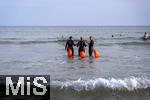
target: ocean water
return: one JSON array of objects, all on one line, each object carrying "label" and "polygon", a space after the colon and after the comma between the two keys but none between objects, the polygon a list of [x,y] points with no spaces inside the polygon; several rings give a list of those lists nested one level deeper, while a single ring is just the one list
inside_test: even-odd
[{"label": "ocean water", "polygon": [[[50,75],[51,80],[50,85],[51,90],[50,92],[51,100],[150,100],[150,41],[144,41],[142,37],[145,31],[146,32],[150,33],[150,26],[119,26],[102,26],[73,27],[74,26],[66,27],[0,27],[0,74],[3,75],[21,74],[22,75]],[[89,41],[88,38],[91,34],[94,38],[95,43],[94,48],[100,51],[100,58],[88,57],[88,47],[86,47],[86,58],[82,59],[77,56],[77,47],[74,47],[75,51],[75,56],[72,58],[68,58],[65,49],[65,43],[69,36],[73,36],[73,41],[74,39],[76,44],[80,37],[83,36],[85,40]],[[114,35],[114,37],[111,36]]]}]

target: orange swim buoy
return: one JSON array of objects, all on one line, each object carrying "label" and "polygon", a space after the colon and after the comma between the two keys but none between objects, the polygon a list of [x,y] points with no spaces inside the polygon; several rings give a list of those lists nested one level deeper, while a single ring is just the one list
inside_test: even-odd
[{"label": "orange swim buoy", "polygon": [[85,58],[85,52],[81,51],[80,53],[80,57],[83,58]]},{"label": "orange swim buoy", "polygon": [[69,47],[68,52],[68,57],[72,57],[72,51]]},{"label": "orange swim buoy", "polygon": [[94,54],[95,58],[97,58],[101,55],[100,54],[98,50],[94,49]]}]

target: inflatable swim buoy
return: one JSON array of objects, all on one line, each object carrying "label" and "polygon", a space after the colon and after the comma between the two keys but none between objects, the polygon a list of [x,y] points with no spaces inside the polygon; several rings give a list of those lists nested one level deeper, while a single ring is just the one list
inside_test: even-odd
[{"label": "inflatable swim buoy", "polygon": [[94,49],[94,54],[95,58],[97,58],[101,55],[100,54],[98,50]]},{"label": "inflatable swim buoy", "polygon": [[80,53],[80,57],[83,58],[85,58],[85,52],[81,51]]},{"label": "inflatable swim buoy", "polygon": [[69,47],[68,52],[68,57],[72,57],[72,51]]}]

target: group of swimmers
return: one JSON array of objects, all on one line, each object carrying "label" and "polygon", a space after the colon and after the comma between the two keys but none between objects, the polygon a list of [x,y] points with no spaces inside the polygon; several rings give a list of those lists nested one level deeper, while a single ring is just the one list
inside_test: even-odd
[{"label": "group of swimmers", "polygon": [[91,42],[87,43],[84,39],[83,41],[83,37],[80,37],[80,39],[76,45],[72,39],[72,36],[70,36],[66,43],[65,48],[65,50],[69,51],[67,50],[71,49],[72,51],[72,56],[74,56],[74,48],[72,47],[77,46],[78,48],[78,54],[80,57],[80,52],[85,52],[85,47],[86,47],[88,43],[89,48],[89,56],[93,56],[92,55],[94,48],[94,42],[92,36],[89,37],[90,41]]},{"label": "group of swimmers", "polygon": [[[85,52],[85,48],[87,45],[87,43],[89,47],[89,51],[88,49],[89,53],[88,51],[89,55],[89,56],[93,56],[92,55],[94,48],[94,43],[93,38],[91,35],[89,38],[90,42],[88,43],[84,40],[83,41],[83,37],[80,37],[80,39],[76,45],[72,39],[72,36],[70,36],[66,43],[65,48],[65,50],[69,51],[67,50],[71,49],[72,53],[72,56],[74,56],[74,46],[77,46],[78,48],[78,54],[80,57],[80,52]],[[150,34],[147,34],[146,31],[143,37],[144,40],[149,40],[150,38]],[[114,37],[113,34],[112,37]]]},{"label": "group of swimmers", "polygon": [[150,34],[149,34],[145,32],[143,39],[146,40],[150,39]]}]

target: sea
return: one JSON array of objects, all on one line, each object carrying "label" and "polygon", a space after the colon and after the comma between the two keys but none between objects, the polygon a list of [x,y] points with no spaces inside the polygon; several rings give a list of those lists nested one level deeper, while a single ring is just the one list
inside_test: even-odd
[{"label": "sea", "polygon": [[[150,40],[143,40],[143,36],[145,32],[150,33],[150,26],[0,26],[0,74],[3,75],[50,75],[50,100],[150,100]],[[94,40],[94,49],[98,50],[100,54],[100,58],[89,57],[88,52],[88,45],[85,49],[86,58],[82,59],[78,56],[78,48],[74,46],[75,56],[70,58],[69,58],[65,49],[65,45],[67,40],[71,35],[75,43],[77,43],[82,35],[84,41],[89,42],[89,36],[92,36]]]}]

